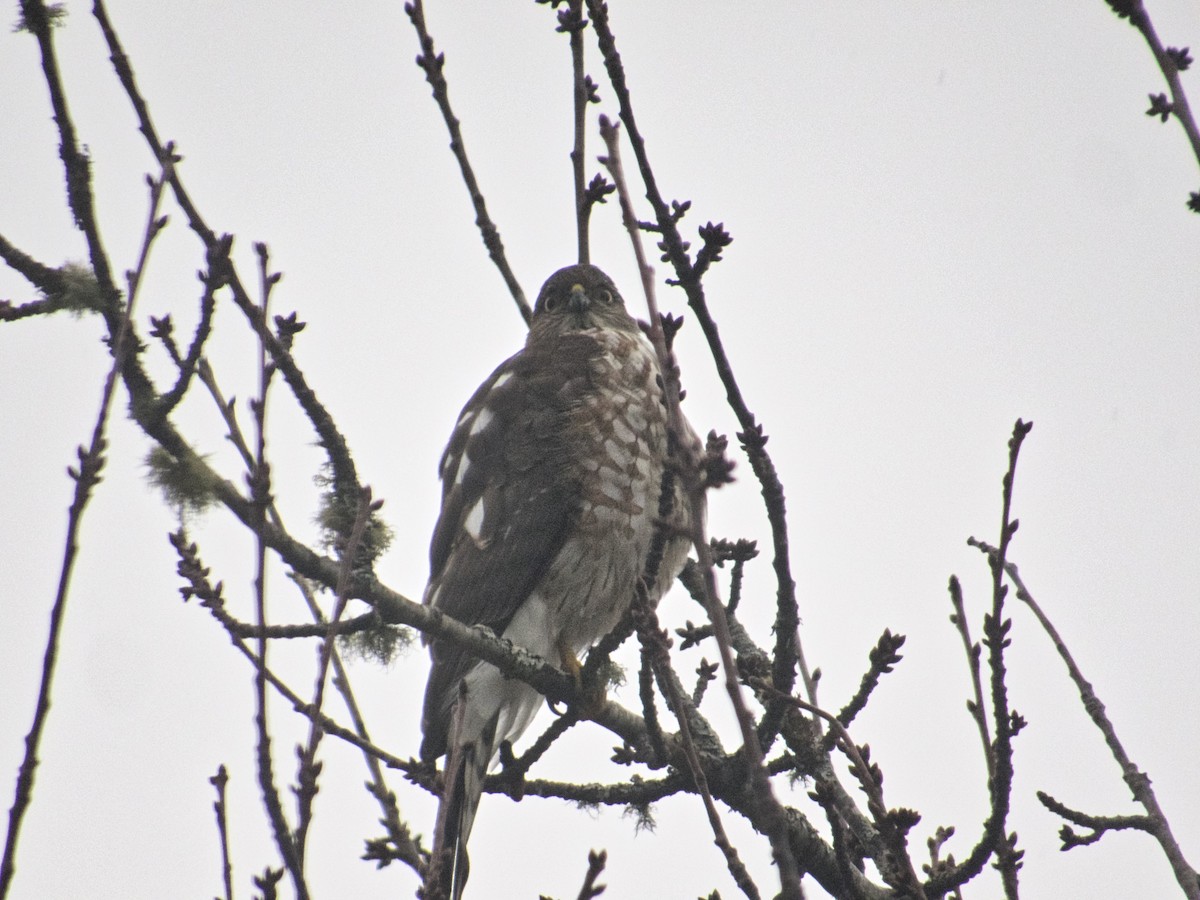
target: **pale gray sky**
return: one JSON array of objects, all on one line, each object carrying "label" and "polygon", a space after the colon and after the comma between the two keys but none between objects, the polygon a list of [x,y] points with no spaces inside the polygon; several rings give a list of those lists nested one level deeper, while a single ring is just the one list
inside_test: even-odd
[{"label": "pale gray sky", "polygon": [[[941,824],[959,828],[948,850],[965,857],[985,815],[983,762],[967,711],[968,679],[945,588],[951,572],[962,577],[978,635],[989,572],[966,536],[995,540],[1006,441],[1016,417],[1034,420],[1017,476],[1014,560],[1093,682],[1134,759],[1150,774],[1186,852],[1200,859],[1200,694],[1200,556],[1200,253],[1200,219],[1183,205],[1200,181],[1181,129],[1142,115],[1163,81],[1139,36],[1100,0],[1053,3],[614,3],[611,15],[662,191],[694,202],[688,228],[722,220],[736,239],[707,282],[710,301],[750,406],[764,423],[788,496],[803,639],[831,708],[849,697],[883,628],[908,634],[905,656],[853,730],[885,771],[888,802],[922,810],[914,846]],[[235,233],[242,274],[253,282],[253,241],[267,241],[284,276],[273,302],[307,321],[296,356],[346,435],[397,536],[379,571],[389,586],[419,598],[437,500],[436,461],[459,409],[481,378],[521,344],[524,328],[483,250],[400,4],[113,2],[110,9],[160,129],[183,153],[182,176],[212,228]],[[221,890],[209,775],[227,764],[239,896],[249,897],[251,873],[276,860],[254,782],[251,671],[203,610],[179,602],[168,512],[144,480],[145,436],[116,415],[108,471],[87,514],[35,802],[24,829],[14,897],[199,897]],[[0,593],[7,639],[0,660],[0,781],[9,792],[29,725],[71,491],[64,470],[90,432],[107,360],[98,321],[61,318],[0,326]],[[526,292],[573,256],[567,44],[546,8],[529,3],[430,3],[428,14],[481,185]],[[1137,811],[1051,647],[1026,611],[1012,606],[1011,702],[1031,723],[1017,740],[1013,827],[1025,852],[1023,898],[1177,896],[1168,866],[1147,836],[1127,832],[1063,855],[1036,789],[1095,814]],[[608,897],[737,895],[693,796],[659,804],[657,833],[636,836],[618,808],[591,815],[554,801],[485,798],[472,839],[472,885],[480,896],[575,896],[590,847],[609,849]],[[32,38],[3,29],[0,43],[0,234],[50,265],[86,255],[66,209],[56,139]],[[120,270],[133,265],[145,214],[144,173],[152,166],[87,4],[73,2],[56,39],[79,135],[89,148],[108,249]],[[381,872],[357,859],[377,820],[358,755],[328,740],[310,869],[316,896],[410,897],[416,880],[398,864]],[[387,671],[360,663],[352,671],[376,741],[399,755],[415,754],[426,654],[416,650]],[[270,419],[277,493],[293,530],[311,539],[319,454],[311,430],[279,387]],[[175,208],[171,228],[154,250],[139,319],[171,312],[183,334],[195,319],[202,254]],[[204,558],[248,619],[253,546],[220,510],[192,527]],[[678,342],[691,420],[702,430],[736,431],[693,322]],[[256,352],[239,312],[221,307],[210,352],[227,394],[252,396]],[[545,759],[547,776],[594,781],[629,777],[608,761],[612,739],[578,730]],[[745,465],[740,482],[711,499],[711,533],[769,542],[756,488]],[[637,298],[633,259],[612,204],[593,221],[593,258]],[[178,414],[181,427],[240,480],[216,414],[196,396]],[[750,566],[743,617],[767,642],[774,586],[766,558]],[[1197,44],[1196,10],[1182,0],[1150,0],[1164,44]],[[765,844],[729,812],[725,821],[767,894],[776,887]],[[402,814],[428,834],[434,803],[395,776]],[[278,771],[289,774],[301,726],[277,705]],[[305,613],[279,572],[273,573],[274,618],[300,622]],[[274,656],[306,692],[314,649],[305,645]],[[675,594],[660,609],[672,628],[700,611]],[[0,298],[30,300],[29,288],[4,270]],[[616,110],[590,44],[605,113]],[[686,315],[679,293],[663,288],[659,304]],[[784,799],[810,810],[802,785]],[[151,370],[172,374],[155,347]]]}]

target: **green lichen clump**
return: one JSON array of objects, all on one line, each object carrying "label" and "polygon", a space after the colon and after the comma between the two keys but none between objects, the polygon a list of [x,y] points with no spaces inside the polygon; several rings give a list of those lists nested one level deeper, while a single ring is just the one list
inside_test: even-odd
[{"label": "green lichen clump", "polygon": [[77,262],[67,262],[59,271],[62,277],[64,288],[62,292],[45,298],[54,308],[66,310],[77,316],[101,310],[105,304],[100,286],[93,271],[88,265]]},{"label": "green lichen clump", "polygon": [[358,659],[386,666],[391,664],[415,642],[414,633],[410,628],[381,622],[372,627],[346,635],[339,635],[337,641],[339,650],[346,659]]},{"label": "green lichen clump", "polygon": [[191,464],[177,458],[161,446],[152,448],[146,458],[147,477],[150,483],[161,492],[165,501],[181,515],[202,513],[214,504],[217,498],[213,489],[213,475],[207,467]]}]

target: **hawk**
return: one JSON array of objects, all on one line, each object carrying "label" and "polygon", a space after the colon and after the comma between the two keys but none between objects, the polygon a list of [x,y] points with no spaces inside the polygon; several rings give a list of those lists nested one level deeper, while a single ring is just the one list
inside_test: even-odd
[{"label": "hawk", "polygon": [[[558,270],[546,281],[537,298],[525,347],[492,372],[464,407],[440,463],[442,502],[430,549],[431,573],[423,601],[467,625],[479,625],[546,659],[578,672],[578,657],[619,623],[633,601],[658,526],[660,495],[669,454],[668,419],[658,358],[609,277],[595,266],[577,265]],[[423,704],[421,757],[428,761],[447,755],[446,789],[439,810],[435,858],[452,851],[449,896],[459,898],[468,868],[465,847],[480,798],[483,779],[502,743],[519,737],[542,704],[542,695],[446,640],[430,642],[432,664]],[[684,535],[693,516],[703,516],[703,509],[691,510],[677,487],[671,522],[665,524],[666,545],[653,582],[645,587],[651,602],[656,604],[683,566],[690,542]],[[674,439],[699,445],[687,423]]]}]

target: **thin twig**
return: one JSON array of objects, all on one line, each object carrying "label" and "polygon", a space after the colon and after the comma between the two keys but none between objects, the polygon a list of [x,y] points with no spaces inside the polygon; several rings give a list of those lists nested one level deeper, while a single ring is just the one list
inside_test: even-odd
[{"label": "thin twig", "polygon": [[[809,667],[797,627],[794,645],[803,688],[809,703],[815,706],[819,706],[818,690],[820,674],[820,669],[813,670]],[[819,732],[822,728],[820,718],[814,716],[812,722]]]},{"label": "thin twig", "polygon": [[[120,317],[119,297],[107,254],[104,249],[96,214],[91,184],[90,159],[85,150],[80,150],[53,46],[51,13],[42,0],[25,0],[21,4],[22,23],[38,40],[44,77],[49,92],[60,141],[59,152],[65,171],[68,201],[76,226],[83,232],[87,245],[91,267],[105,296],[110,302],[110,325]],[[161,153],[155,153],[155,159],[161,161],[166,157]]]},{"label": "thin twig", "polygon": [[995,765],[990,734],[984,702],[980,665],[981,646],[971,639],[960,582],[952,575],[949,582],[949,590],[954,611],[950,618],[961,636],[972,682],[973,699],[968,702],[968,710],[976,724],[981,740],[988,774],[989,782],[995,777]]},{"label": "thin twig", "polygon": [[[255,679],[258,780],[274,838],[299,900],[307,900],[309,894],[303,871],[303,860],[286,818],[274,779],[270,732],[267,719],[267,693],[268,641],[264,634],[258,638],[258,664]],[[254,585],[257,624],[262,629],[266,624],[266,543],[263,536],[270,499],[271,484],[269,467],[266,457],[266,420],[267,398],[273,370],[268,364],[268,353],[265,341],[259,340],[259,394],[251,405],[255,423],[256,439],[255,465],[249,477],[251,496],[256,515],[256,570]],[[268,259],[265,245],[258,246],[262,284],[261,316],[265,321],[274,280],[268,273]]]},{"label": "thin twig", "polygon": [[[334,608],[326,627],[326,632],[319,648],[318,668],[311,707],[318,712],[322,709],[328,672],[335,650],[335,642],[347,602],[351,573],[371,514],[379,508],[382,503],[373,501],[370,487],[364,486],[350,534],[344,539],[341,551],[341,564]],[[296,791],[298,804],[295,838],[297,854],[302,861],[305,857],[306,840],[312,817],[312,807],[317,791],[317,780],[320,769],[317,759],[317,753],[324,732],[315,721],[310,720],[309,740],[300,756]]]},{"label": "thin twig", "polygon": [[[49,267],[35,259],[16,247],[0,234],[0,257],[8,266],[21,274],[36,288],[48,298],[62,294],[66,288],[65,280],[60,270]],[[26,306],[44,306],[48,301],[36,301]],[[3,317],[7,320],[8,316]]]},{"label": "thin twig", "polygon": [[559,30],[569,32],[572,63],[574,130],[573,148],[570,155],[573,173],[578,256],[579,264],[590,264],[589,234],[590,204],[587,195],[585,168],[586,113],[589,100],[588,87],[585,81],[585,64],[583,34],[586,22],[583,16],[583,0],[569,0],[567,9],[559,14],[560,25]]},{"label": "thin twig", "polygon": [[[893,635],[890,629],[886,629],[869,655],[869,669],[862,677],[859,687],[851,699],[839,712],[837,717],[844,726],[849,726],[857,715],[864,709],[872,693],[878,685],[882,676],[893,671],[894,667],[902,658],[899,651],[906,639],[904,635]],[[832,737],[826,737],[823,749],[827,751],[833,744]]]},{"label": "thin twig", "polygon": [[[818,782],[810,793],[813,800],[819,804],[825,813],[831,834],[833,847],[838,865],[840,877],[839,889],[834,896],[847,900],[859,900],[860,895],[854,888],[854,873],[859,859],[851,859],[851,853],[848,828],[839,808],[822,782]],[[786,724],[783,731],[786,740]]]},{"label": "thin twig", "polygon": [[988,651],[992,713],[995,735],[992,745],[994,776],[989,780],[990,808],[979,840],[961,864],[929,879],[926,888],[932,894],[945,893],[974,878],[995,853],[1006,891],[1012,897],[1016,887],[1016,871],[1019,866],[1019,852],[1012,848],[1005,827],[1010,808],[1013,772],[1013,738],[1024,722],[1016,713],[1010,711],[1007,694],[1005,651],[1010,642],[1011,620],[1005,618],[1004,602],[1007,595],[1003,568],[1008,547],[1018,528],[1018,522],[1011,518],[1012,500],[1017,462],[1021,446],[1033,425],[1017,419],[1008,444],[1008,465],[1002,481],[1002,509],[999,550],[990,563],[993,577],[992,609],[984,618],[984,644]]},{"label": "thin twig", "polygon": [[162,395],[156,414],[160,416],[169,415],[184,397],[201,360],[204,346],[211,333],[212,322],[216,306],[214,293],[220,285],[213,276],[211,268],[200,276],[204,286],[200,302],[200,316],[186,356],[176,360],[179,374],[175,384],[172,388]]},{"label": "thin twig", "polygon": [[554,720],[520,757],[513,757],[507,741],[501,744],[500,755],[503,766],[502,777],[515,784],[514,793],[520,793],[520,788],[529,769],[545,754],[555,741],[580,721],[578,709],[569,708]]},{"label": "thin twig", "polygon": [[404,9],[418,35],[421,51],[415,62],[421,67],[430,86],[451,138],[451,150],[458,164],[476,214],[476,222],[489,255],[505,282],[526,324],[532,319],[532,311],[521,287],[508,262],[498,229],[488,213],[486,202],[468,158],[459,121],[453,113],[448,94],[448,86],[443,73],[444,54],[435,52],[434,42],[427,29],[422,0],[405,3]]},{"label": "thin twig", "polygon": [[[673,209],[664,201],[648,158],[644,140],[637,127],[623,66],[608,19],[607,7],[603,0],[586,0],[590,18],[620,110],[620,117],[631,145],[662,240],[660,247],[672,267],[704,334],[729,403],[742,429],[739,436],[753,470],[760,483],[772,536],[777,587],[775,632],[776,644],[773,659],[775,688],[790,696],[795,677],[797,629],[799,621],[794,582],[791,575],[787,519],[783,487],[770,456],[765,450],[766,436],[745,402],[720,338],[716,323],[708,309],[701,280],[702,271],[693,265],[677,226],[678,219],[687,205],[676,203]],[[761,742],[765,748],[773,738],[782,710],[769,711],[760,730]]]},{"label": "thin twig", "polygon": [[222,871],[225,894],[224,900],[234,900],[232,881],[232,865],[229,850],[229,843],[227,821],[226,792],[225,788],[228,781],[228,774],[225,765],[221,763],[216,774],[209,778],[209,782],[215,787],[217,798],[213,805],[218,830],[222,863]]},{"label": "thin twig", "polygon": [[[1179,75],[1180,70],[1190,67],[1191,61],[1186,49],[1164,48],[1142,0],[1107,0],[1108,4],[1120,18],[1128,18],[1130,22],[1142,35],[1150,49],[1171,93],[1171,102],[1162,111],[1175,117],[1180,123],[1190,143],[1194,157],[1200,164],[1200,132],[1191,111],[1189,103]],[[1192,193],[1192,211],[1200,211],[1200,194]]]},{"label": "thin twig", "polygon": [[658,716],[654,692],[654,668],[650,653],[643,643],[638,676],[642,714],[647,726],[651,749],[657,759],[663,760],[667,758],[664,738]]},{"label": "thin twig", "polygon": [[[605,144],[607,155],[600,160],[608,170],[616,186],[624,225],[630,237],[647,305],[651,340],[659,357],[665,380],[668,372],[665,338],[657,306],[654,268],[648,262],[640,237],[636,214],[633,208],[631,196],[625,180],[620,154],[619,126],[602,115],[600,119],[600,131]],[[664,390],[664,402],[668,405],[673,425],[678,417],[679,391]]]},{"label": "thin twig", "polygon": [[1023,582],[1016,565],[1002,558],[1000,549],[973,539],[970,544],[985,553],[994,565],[999,561],[1004,572],[1016,587],[1018,599],[1029,607],[1052,642],[1067,668],[1070,676],[1079,691],[1084,708],[1101,733],[1113,756],[1121,768],[1123,777],[1135,800],[1147,810],[1151,831],[1162,848],[1177,880],[1189,900],[1200,900],[1200,881],[1195,868],[1186,860],[1152,787],[1151,780],[1129,757],[1091,683],[1085,678],[1061,636]]},{"label": "thin twig", "polygon": [[[796,900],[801,894],[799,871],[787,838],[787,826],[782,807],[776,798],[763,764],[764,758],[753,719],[742,693],[724,608],[717,598],[711,547],[704,533],[704,520],[693,512],[702,509],[704,487],[700,482],[698,461],[684,458],[679,467],[690,515],[691,535],[703,579],[705,604],[719,647],[725,682],[742,734],[747,772],[761,806],[762,826],[768,835],[779,870],[783,900]],[[645,291],[650,321],[650,337],[659,358],[664,380],[664,396],[672,429],[677,437],[677,450],[688,454],[691,448],[683,448],[686,431],[681,410],[678,381],[672,359],[668,353],[655,299],[653,268],[648,264],[642,246],[630,195],[626,185],[620,157],[618,128],[601,117],[601,134],[605,142],[607,154],[603,161],[616,185],[624,222],[631,239]]]},{"label": "thin twig", "polygon": [[604,870],[607,862],[607,852],[603,850],[598,851],[590,850],[588,856],[588,870],[583,884],[577,896],[577,900],[592,900],[604,892],[607,887],[595,883]]},{"label": "thin twig", "polygon": [[1043,791],[1038,791],[1036,795],[1041,803],[1049,810],[1074,824],[1090,829],[1091,834],[1079,835],[1065,824],[1059,832],[1064,850],[1096,843],[1107,831],[1126,830],[1139,830],[1153,835],[1155,830],[1151,817],[1146,815],[1126,816],[1100,816],[1087,814],[1069,807]]},{"label": "thin twig", "polygon": [[[83,515],[105,464],[106,431],[117,380],[130,347],[130,320],[151,245],[165,223],[158,216],[165,174],[156,179],[148,178],[150,196],[149,213],[136,269],[127,274],[129,288],[120,323],[111,346],[113,360],[104,381],[99,408],[88,448],[78,447],[79,467],[67,469],[75,484],[73,499],[68,512],[68,522],[59,580],[51,615],[33,722],[25,740],[26,750],[19,768],[13,804],[10,810],[3,857],[0,861],[0,899],[7,896],[15,873],[17,844],[24,815],[32,801],[38,750],[50,709],[53,680]],[[54,60],[46,23],[42,54]],[[61,126],[65,148],[69,131],[63,98]],[[89,187],[76,185],[72,196],[90,195]],[[44,11],[39,3],[31,5]]]}]

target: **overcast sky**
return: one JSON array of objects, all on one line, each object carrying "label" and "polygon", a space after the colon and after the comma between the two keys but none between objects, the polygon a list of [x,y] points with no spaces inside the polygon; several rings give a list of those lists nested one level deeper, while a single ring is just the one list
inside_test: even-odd
[{"label": "overcast sky", "polygon": [[[1007,439],[1018,416],[1034,422],[1017,474],[1013,559],[1099,693],[1134,760],[1149,773],[1186,852],[1200,860],[1200,652],[1200,253],[1200,219],[1184,207],[1200,180],[1181,128],[1142,114],[1164,85],[1145,43],[1100,0],[992,3],[613,3],[612,18],[659,183],[667,197],[694,201],[686,229],[721,220],[735,237],[707,292],[749,405],[764,424],[787,493],[806,654],[823,671],[822,702],[837,709],[853,691],[883,628],[908,634],[904,660],[853,728],[885,772],[888,803],[922,810],[915,848],[940,824],[959,829],[948,850],[965,857],[986,814],[983,759],[965,705],[970,685],[945,586],[951,572],[961,576],[978,636],[990,574],[967,536],[996,541]],[[437,502],[436,461],[462,404],[485,375],[522,344],[524,327],[482,246],[400,4],[113,2],[109,7],[162,136],[178,143],[182,177],[211,228],[233,234],[244,280],[254,283],[253,241],[266,241],[284,278],[272,302],[308,322],[295,355],[344,432],[397,537],[378,574],[407,597],[421,596]],[[125,419],[118,395],[108,468],[85,519],[34,805],[24,828],[13,897],[210,897],[222,891],[208,776],[227,765],[238,897],[250,897],[250,874],[276,862],[254,781],[252,671],[202,608],[180,602],[168,532],[176,523],[143,476],[148,439]],[[0,605],[0,785],[10,791],[29,727],[72,489],[64,470],[90,433],[108,360],[98,320],[65,317],[0,326]],[[573,255],[568,44],[543,5],[431,1],[427,12],[479,180],[527,295]],[[1063,855],[1037,789],[1094,814],[1138,813],[1051,646],[1026,610],[1012,606],[1011,702],[1031,723],[1017,740],[1013,827],[1025,852],[1023,898],[1178,896],[1169,868],[1149,837],[1128,831]],[[684,796],[657,805],[658,831],[636,835],[619,808],[584,814],[558,801],[485,797],[471,842],[476,896],[576,896],[590,847],[609,850],[608,897],[738,895],[706,828],[699,800]],[[0,27],[0,234],[48,265],[86,258],[66,208],[56,138],[33,38]],[[144,174],[153,167],[87,4],[72,2],[55,38],[80,138],[88,146],[105,242],[118,271],[133,266],[145,218]],[[309,869],[316,897],[411,897],[412,873],[359,862],[363,839],[379,834],[360,756],[328,740]],[[387,670],[360,662],[351,673],[376,741],[401,757],[417,753],[426,654],[418,648]],[[312,541],[319,453],[311,430],[279,385],[270,417],[276,491],[291,529]],[[195,319],[203,252],[171,205],[172,226],[154,249],[138,320],[170,312],[184,336]],[[249,619],[253,545],[228,514],[214,510],[190,528],[235,609]],[[678,339],[689,416],[699,429],[737,430],[693,322]],[[221,306],[209,354],[227,395],[252,396],[256,350],[239,312]],[[601,782],[629,777],[608,762],[612,737],[578,728],[545,759],[544,776]],[[756,487],[745,464],[739,482],[711,499],[711,533],[770,542]],[[593,257],[638,305],[633,257],[612,203],[593,219]],[[235,481],[242,479],[214,410],[197,394],[176,416],[182,428]],[[749,568],[743,618],[767,643],[774,590],[766,557]],[[1195,6],[1180,0],[1148,0],[1165,45],[1198,44]],[[768,897],[777,886],[764,842],[728,811],[724,820]],[[402,815],[428,835],[435,804],[395,775]],[[289,777],[302,727],[277,704],[278,773]],[[272,617],[301,622],[307,615],[280,571],[272,572]],[[277,651],[280,668],[308,692],[313,647]],[[659,611],[671,628],[700,613],[679,591]],[[2,271],[0,299],[32,300],[27,284]],[[590,42],[604,113],[616,109]],[[659,304],[686,316],[681,293],[663,287]],[[147,364],[164,381],[172,372],[155,346]],[[783,797],[813,814],[802,784]]]}]

